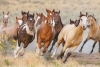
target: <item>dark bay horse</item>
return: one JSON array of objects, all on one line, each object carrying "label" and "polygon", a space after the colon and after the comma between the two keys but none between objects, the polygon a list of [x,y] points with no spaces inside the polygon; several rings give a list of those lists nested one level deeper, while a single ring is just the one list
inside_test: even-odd
[{"label": "dark bay horse", "polygon": [[98,41],[99,43],[99,50],[98,50],[100,54],[100,26],[97,22],[94,16],[93,15],[89,15],[88,18],[88,26],[90,29],[90,30],[88,34],[88,36],[85,41],[84,41],[82,46],[80,50],[78,51],[81,52],[82,52],[83,47],[86,42],[91,39],[95,41],[94,42],[92,49],[90,53],[92,53],[95,46]]},{"label": "dark bay horse", "polygon": [[60,11],[58,11],[58,12],[54,10],[52,11],[46,9],[48,17],[49,16],[52,14],[53,14],[55,23],[55,29],[56,33],[54,38],[53,41],[52,45],[49,51],[50,53],[53,47],[57,41],[58,35],[61,30],[63,27],[63,26],[60,15]]},{"label": "dark bay horse", "polygon": [[41,54],[42,55],[45,53],[51,42],[55,35],[55,27],[54,29],[55,25],[54,19],[53,16],[53,11],[50,16],[45,17],[44,20],[42,20],[43,23],[39,25],[37,32],[37,47],[36,51],[39,55],[40,54],[40,50],[43,46],[44,48]]},{"label": "dark bay horse", "polygon": [[[34,26],[35,21],[34,18],[34,13],[33,15],[29,14],[27,16],[27,22],[24,24],[20,26],[17,36],[18,36],[18,40],[16,48],[14,51],[14,57],[18,57],[20,55],[18,54],[23,55],[24,54],[24,50],[28,45],[28,44],[32,42],[35,37]],[[21,43],[25,44],[24,45],[20,50]]]}]

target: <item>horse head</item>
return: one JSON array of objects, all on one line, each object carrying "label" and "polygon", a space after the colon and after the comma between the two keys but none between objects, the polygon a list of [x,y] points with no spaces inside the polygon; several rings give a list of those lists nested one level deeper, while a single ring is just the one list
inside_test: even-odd
[{"label": "horse head", "polygon": [[3,11],[3,24],[6,28],[7,27],[8,21],[9,15],[8,17],[9,11],[6,15]]},{"label": "horse head", "polygon": [[34,16],[34,12],[33,15],[29,14],[27,16],[27,21],[28,19],[27,24],[28,26],[30,31],[33,31],[34,29],[34,25],[35,21]]},{"label": "horse head", "polygon": [[43,21],[45,16],[44,17],[43,13],[36,13],[37,17],[36,15],[36,23],[35,21],[36,27],[42,23],[42,19]]},{"label": "horse head", "polygon": [[25,24],[27,21],[27,15],[29,14],[29,10],[28,12],[25,12],[21,11],[22,15],[22,19]]},{"label": "horse head", "polygon": [[80,19],[78,20],[80,20],[82,27],[84,30],[87,28],[87,24],[88,18],[87,20],[88,14],[86,11],[86,15],[85,15],[80,12],[80,17],[79,15]]}]

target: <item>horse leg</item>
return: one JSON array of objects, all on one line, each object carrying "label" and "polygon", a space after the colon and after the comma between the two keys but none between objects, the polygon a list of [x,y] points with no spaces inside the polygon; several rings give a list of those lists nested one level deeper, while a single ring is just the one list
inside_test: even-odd
[{"label": "horse leg", "polygon": [[51,54],[51,51],[53,47],[57,41],[58,40],[54,39],[51,47],[49,51]]},{"label": "horse leg", "polygon": [[18,52],[20,49],[20,43],[21,43],[19,39],[17,42],[16,50],[15,48],[14,52],[14,56],[15,58],[18,57]]},{"label": "horse leg", "polygon": [[92,53],[96,43],[98,42],[96,41],[95,41],[92,47],[92,49],[90,53],[91,54]]},{"label": "horse leg", "polygon": [[56,43],[56,47],[51,57],[51,59],[53,59],[57,50],[59,46],[62,41],[62,38],[60,41],[59,39]]},{"label": "horse leg", "polygon": [[83,44],[80,50],[79,51],[79,52],[83,52],[82,51],[84,45],[88,40],[87,38],[83,43]]},{"label": "horse leg", "polygon": [[44,49],[41,54],[42,56],[46,51],[47,49],[50,44],[51,41],[47,41],[49,42],[45,42],[44,47]]},{"label": "horse leg", "polygon": [[61,58],[61,60],[64,55],[66,48],[68,48],[68,43],[65,43],[65,44],[57,58],[57,59]]},{"label": "horse leg", "polygon": [[[66,58],[63,60],[63,63],[65,63],[69,57],[72,53],[78,46],[74,46],[74,47],[72,47],[72,50],[70,52],[68,52],[67,56],[64,56]],[[67,52],[64,52],[67,53]],[[66,54],[65,55],[66,55]]]}]

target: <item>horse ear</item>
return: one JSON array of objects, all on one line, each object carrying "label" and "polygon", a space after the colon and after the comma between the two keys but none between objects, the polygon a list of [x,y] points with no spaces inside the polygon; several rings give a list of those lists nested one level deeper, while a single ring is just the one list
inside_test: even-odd
[{"label": "horse ear", "polygon": [[49,12],[48,8],[47,10],[46,8],[46,12]]},{"label": "horse ear", "polygon": [[52,12],[55,12],[55,10],[54,8]]},{"label": "horse ear", "polygon": [[16,18],[17,20],[17,15]]},{"label": "horse ear", "polygon": [[29,14],[29,11],[26,13]]},{"label": "horse ear", "polygon": [[37,11],[36,14],[37,15],[38,15]]},{"label": "horse ear", "polygon": [[86,12],[86,16],[88,16],[88,12]]},{"label": "horse ear", "polygon": [[81,11],[80,13],[80,17],[82,15]]},{"label": "horse ear", "polygon": [[4,15],[4,10],[3,13]]},{"label": "horse ear", "polygon": [[7,14],[8,16],[9,12],[9,10]]}]

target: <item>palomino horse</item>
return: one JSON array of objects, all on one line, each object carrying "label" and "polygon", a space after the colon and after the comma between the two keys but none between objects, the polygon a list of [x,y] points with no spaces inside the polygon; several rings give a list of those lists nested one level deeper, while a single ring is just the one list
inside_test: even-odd
[{"label": "palomino horse", "polygon": [[53,47],[57,41],[58,35],[61,30],[63,27],[63,26],[60,15],[60,11],[56,12],[58,11],[55,12],[55,10],[51,11],[46,9],[47,13],[47,15],[51,15],[53,11],[54,15],[53,14],[54,18],[55,24],[55,29],[56,33],[54,38],[53,41],[52,45],[49,51],[50,53]]},{"label": "palomino horse", "polygon": [[17,32],[19,28],[20,25],[19,20],[21,19],[16,17],[16,21],[15,25],[8,27],[7,27],[3,29],[1,29],[0,34],[0,40],[3,33],[4,35],[4,32],[8,41],[14,38],[15,40],[18,39],[14,36],[17,36]]},{"label": "palomino horse", "polygon": [[89,25],[88,26],[90,29],[88,36],[85,41],[84,41],[82,46],[80,50],[81,53],[82,51],[82,49],[84,45],[87,41],[91,39],[95,41],[93,45],[93,47],[90,53],[92,53],[96,43],[97,43],[98,40],[99,44],[99,50],[98,50],[100,54],[100,27],[98,23],[97,25],[97,22],[95,18],[93,17],[95,16],[89,15],[88,18],[88,23]]},{"label": "palomino horse", "polygon": [[[18,57],[20,53],[22,56],[24,53],[24,47],[25,49],[28,45],[28,44],[32,42],[35,37],[34,26],[35,21],[34,18],[34,13],[33,15],[29,14],[27,16],[27,22],[24,24],[20,26],[17,36],[18,36],[18,42],[15,50],[14,51],[14,57]],[[21,43],[25,44],[24,45],[21,50],[20,47]]]},{"label": "palomino horse", "polygon": [[64,26],[60,33],[59,32],[58,41],[56,43],[56,48],[54,52],[51,57],[52,58],[54,58],[54,56],[56,52],[58,47],[59,47],[60,43],[65,42],[63,45],[63,47],[58,57],[56,58],[60,58],[61,57],[62,59],[63,56],[65,52],[65,55],[66,55],[67,51],[66,53],[65,50],[68,51],[68,48],[73,48],[69,51],[71,52],[68,52],[67,56],[65,56],[64,55],[65,58],[63,62],[64,64],[68,58],[72,53],[78,46],[82,41],[83,36],[83,32],[87,27],[87,12],[86,15],[83,15],[80,11],[80,20],[79,18],[80,21],[78,26],[77,27],[74,25],[68,25]]},{"label": "palomino horse", "polygon": [[42,20],[42,24],[40,24],[39,28],[38,26],[37,35],[37,47],[36,51],[39,55],[40,54],[40,50],[44,45],[44,48],[41,54],[42,55],[45,53],[51,42],[55,35],[55,27],[54,29],[55,23],[53,17],[53,15],[45,17],[43,21]]},{"label": "palomino horse", "polygon": [[6,26],[7,28],[8,22],[9,15],[8,17],[9,11],[6,15],[3,11],[3,18],[2,23],[3,21],[1,29],[5,28]]}]

